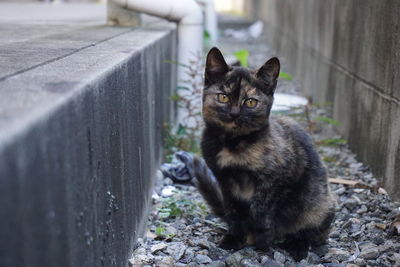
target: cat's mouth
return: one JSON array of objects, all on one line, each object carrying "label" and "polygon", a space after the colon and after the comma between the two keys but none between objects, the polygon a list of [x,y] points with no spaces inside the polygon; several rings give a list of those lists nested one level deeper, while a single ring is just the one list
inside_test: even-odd
[{"label": "cat's mouth", "polygon": [[232,121],[230,122],[225,122],[224,124],[225,128],[232,130],[237,130],[241,127],[239,125],[236,121]]}]

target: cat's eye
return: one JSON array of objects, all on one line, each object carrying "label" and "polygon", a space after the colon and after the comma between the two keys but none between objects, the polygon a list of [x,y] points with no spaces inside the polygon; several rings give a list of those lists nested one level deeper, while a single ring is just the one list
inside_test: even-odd
[{"label": "cat's eye", "polygon": [[229,101],[229,97],[225,94],[218,94],[217,96],[217,100],[221,103],[227,103]]},{"label": "cat's eye", "polygon": [[254,108],[257,104],[258,101],[256,99],[250,98],[246,100],[245,100],[244,104],[248,107],[250,108]]}]

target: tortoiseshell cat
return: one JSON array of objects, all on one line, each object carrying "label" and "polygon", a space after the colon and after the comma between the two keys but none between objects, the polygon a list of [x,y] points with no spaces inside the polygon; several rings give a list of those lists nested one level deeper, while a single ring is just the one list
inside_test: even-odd
[{"label": "tortoiseshell cat", "polygon": [[220,246],[227,249],[239,249],[248,244],[254,244],[257,248],[265,250],[269,248],[274,240],[284,239],[284,248],[297,260],[305,257],[310,247],[325,243],[334,214],[334,206],[327,181],[326,172],[308,134],[296,123],[284,117],[269,117],[281,64],[277,58],[269,59],[257,72],[240,67],[232,67],[227,65],[220,51],[213,47],[208,53],[205,72],[205,83],[203,95],[203,114],[205,125],[201,146],[206,163],[218,180],[213,180],[202,160],[196,158],[194,164],[198,188],[215,214],[219,216],[228,224],[229,230],[221,241]]}]

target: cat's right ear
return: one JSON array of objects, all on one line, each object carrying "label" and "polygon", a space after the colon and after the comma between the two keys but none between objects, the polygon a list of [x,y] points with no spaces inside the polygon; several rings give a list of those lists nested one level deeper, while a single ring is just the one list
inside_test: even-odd
[{"label": "cat's right ear", "polygon": [[274,57],[270,59],[257,71],[256,76],[259,78],[268,80],[272,81],[276,81],[278,78],[280,70],[280,62],[278,58]]},{"label": "cat's right ear", "polygon": [[222,81],[229,70],[229,68],[222,54],[218,48],[214,47],[208,52],[208,53],[206,61],[205,76],[205,85],[208,86],[215,83]]}]

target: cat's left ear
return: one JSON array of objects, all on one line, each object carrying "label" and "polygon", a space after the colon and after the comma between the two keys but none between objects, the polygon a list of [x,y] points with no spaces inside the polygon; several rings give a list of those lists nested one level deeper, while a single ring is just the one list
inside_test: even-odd
[{"label": "cat's left ear", "polygon": [[256,72],[256,77],[263,79],[266,79],[270,81],[276,81],[279,75],[280,69],[280,62],[278,58],[274,57],[270,59]]}]

